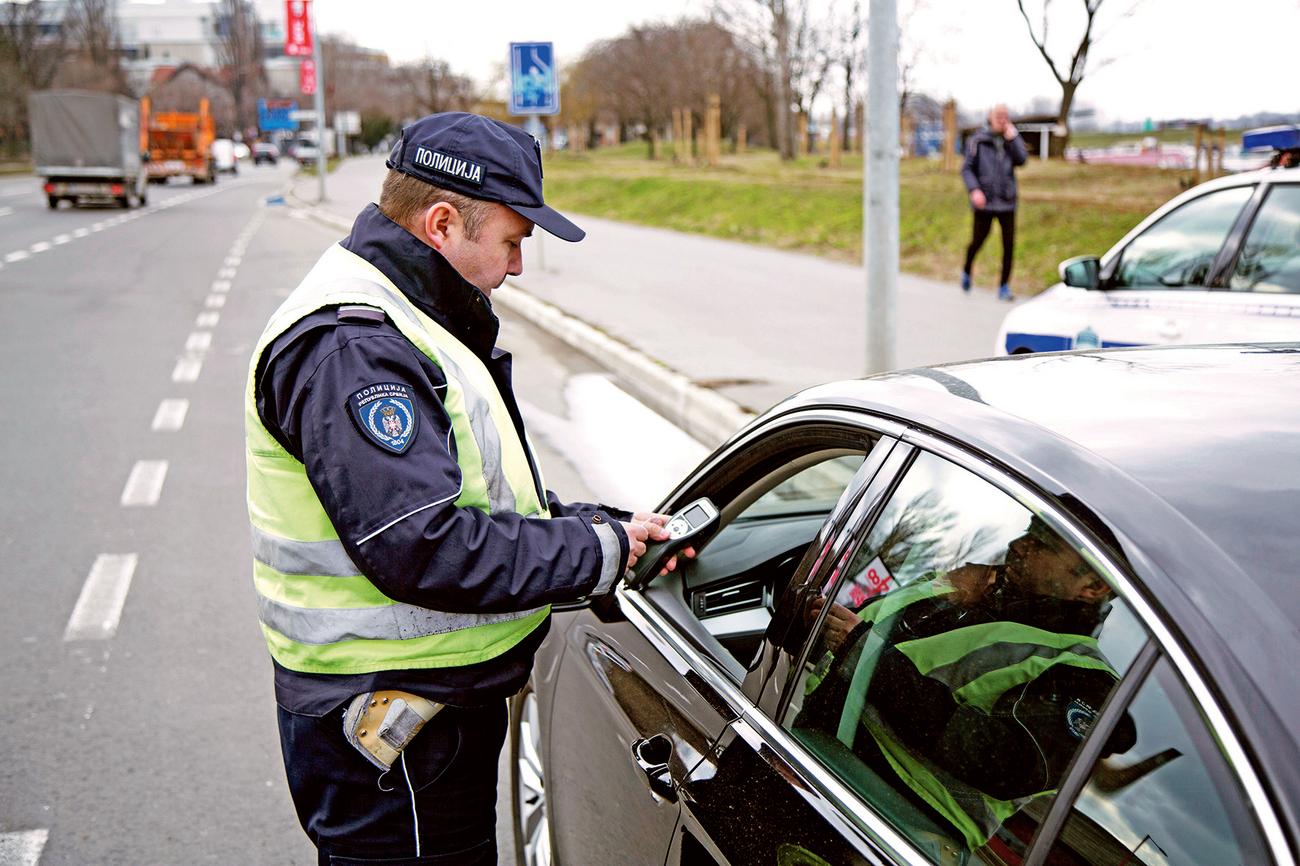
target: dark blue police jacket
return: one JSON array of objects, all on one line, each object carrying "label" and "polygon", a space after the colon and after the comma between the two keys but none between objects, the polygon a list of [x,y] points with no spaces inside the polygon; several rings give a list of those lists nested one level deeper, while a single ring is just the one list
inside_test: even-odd
[{"label": "dark blue police jacket", "polygon": [[[491,612],[521,610],[588,594],[599,580],[601,560],[590,519],[599,512],[605,520],[628,520],[630,513],[602,505],[558,502],[550,490],[543,493],[554,518],[546,524],[552,542],[529,557],[519,557],[508,532],[484,532],[450,502],[415,513],[366,543],[364,555],[356,546],[377,512],[400,513],[401,499],[415,508],[457,488],[461,472],[449,444],[450,420],[439,397],[446,382],[441,370],[387,321],[348,316],[331,307],[306,316],[273,342],[262,355],[255,385],[258,412],[268,431],[300,462],[347,551],[361,570],[386,595],[398,601],[451,612]],[[500,325],[483,293],[461,277],[443,257],[370,205],[359,215],[342,246],[376,266],[418,307],[481,358],[495,381],[522,439],[523,424],[511,383],[511,355],[494,347]],[[463,667],[390,671],[345,676],[298,673],[275,664],[277,702],[290,713],[324,715],[357,694],[377,689],[400,689],[455,706],[481,705],[515,693],[527,680],[534,654],[549,629],[549,618],[520,643],[496,658]],[[349,405],[352,395],[375,383],[407,384],[420,416],[415,440],[399,455],[381,446],[354,423]],[[628,541],[619,532],[624,559]]]}]

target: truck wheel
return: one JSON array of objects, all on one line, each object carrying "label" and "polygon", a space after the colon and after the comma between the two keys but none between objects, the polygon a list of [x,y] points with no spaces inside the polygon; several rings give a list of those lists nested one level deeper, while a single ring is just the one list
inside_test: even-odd
[{"label": "truck wheel", "polygon": [[48,209],[56,209],[59,207],[60,199],[59,197],[50,194],[47,198]]},{"label": "truck wheel", "polygon": [[115,200],[117,206],[124,209],[130,209],[130,200],[128,196],[118,196]]}]

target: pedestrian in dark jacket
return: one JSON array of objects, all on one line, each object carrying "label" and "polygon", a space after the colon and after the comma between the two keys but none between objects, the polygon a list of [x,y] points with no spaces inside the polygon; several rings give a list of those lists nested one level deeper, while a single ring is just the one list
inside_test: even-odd
[{"label": "pedestrian in dark jacket", "polygon": [[994,219],[999,223],[1002,242],[1002,258],[999,291],[999,300],[1013,301],[1009,285],[1014,245],[1017,190],[1014,169],[1027,161],[1027,148],[1011,120],[1005,105],[997,105],[988,114],[988,127],[977,132],[968,141],[962,171],[962,178],[968,190],[974,216],[972,238],[966,253],[961,284],[964,291],[970,292],[972,263],[987,237]]}]

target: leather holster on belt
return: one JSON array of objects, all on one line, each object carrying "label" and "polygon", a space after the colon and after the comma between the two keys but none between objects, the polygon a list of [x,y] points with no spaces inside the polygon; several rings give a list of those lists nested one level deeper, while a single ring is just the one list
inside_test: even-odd
[{"label": "leather holster on belt", "polygon": [[442,709],[443,705],[403,691],[387,690],[359,694],[350,702],[344,716],[344,733],[349,743],[373,764],[383,770],[388,770],[422,727]]}]

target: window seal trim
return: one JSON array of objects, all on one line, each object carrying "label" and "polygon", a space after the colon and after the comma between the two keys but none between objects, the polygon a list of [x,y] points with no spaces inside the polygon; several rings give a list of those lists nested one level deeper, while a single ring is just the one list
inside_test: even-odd
[{"label": "window seal trim", "polygon": [[1226,236],[1225,242],[1211,266],[1210,273],[1206,281],[1208,288],[1224,291],[1231,291],[1228,283],[1242,249],[1242,245],[1252,228],[1272,189],[1272,183],[1262,182],[1257,184],[1246,204]]},{"label": "window seal trim", "polygon": [[[1275,863],[1293,863],[1290,842],[1259,772],[1193,659],[1192,654],[1174,635],[1140,589],[1140,581],[1121,566],[1066,514],[1051,504],[1046,496],[1010,469],[981,459],[972,452],[938,436],[914,427],[902,434],[901,441],[949,460],[1011,495],[1077,544],[1104,569],[1106,575],[1115,585],[1116,592],[1129,604],[1138,620],[1148,629],[1150,641],[1154,641],[1183,680],[1223,751],[1231,770],[1248,798],[1260,830]],[[1068,773],[1061,787],[1072,780]]]}]

